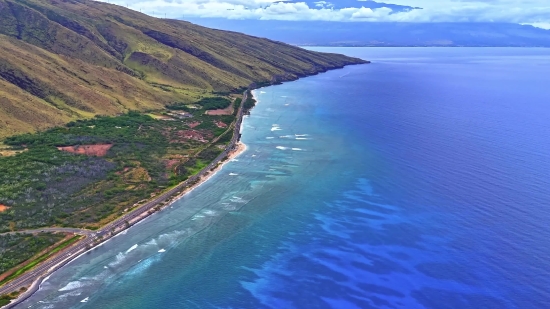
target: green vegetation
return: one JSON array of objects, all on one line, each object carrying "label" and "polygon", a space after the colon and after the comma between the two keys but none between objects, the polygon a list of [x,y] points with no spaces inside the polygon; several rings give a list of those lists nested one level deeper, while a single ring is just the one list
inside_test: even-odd
[{"label": "green vegetation", "polygon": [[211,98],[207,98],[200,100],[197,104],[201,105],[204,109],[208,110],[223,109],[228,107],[231,105],[231,101],[229,99],[225,98],[218,97],[215,97]]},{"label": "green vegetation", "polygon": [[26,290],[27,292],[27,288],[23,287],[18,291],[15,291],[9,294],[0,296],[0,307],[5,305],[9,304],[11,300],[17,298],[20,294],[25,292]]},{"label": "green vegetation", "polygon": [[238,98],[234,100],[234,104],[233,108],[234,110],[233,115],[236,116],[239,110],[239,106],[241,105],[242,99],[240,98]]},{"label": "green vegetation", "polygon": [[255,105],[256,104],[256,100],[253,97],[250,90],[248,90],[247,93],[247,100],[244,102],[243,107],[244,110],[248,110],[252,109]]},{"label": "green vegetation", "polygon": [[66,236],[62,234],[44,233],[34,235],[28,234],[14,234],[0,235],[0,273],[3,273],[25,261],[45,249],[62,240]]},{"label": "green vegetation", "polygon": [[[230,106],[231,102],[229,99],[221,97],[212,97],[208,98],[204,98],[195,103],[203,108],[203,109],[208,110],[224,109]],[[177,110],[181,110],[190,111],[194,110],[187,107],[187,103],[183,102],[179,102],[167,106],[168,109]]]},{"label": "green vegetation", "polygon": [[0,280],[0,285],[1,285],[17,277],[30,270],[40,263],[46,260],[58,252],[69,246],[77,241],[82,236],[75,236],[63,242],[48,252],[43,254],[21,268],[11,274],[1,281]]},{"label": "green vegetation", "polygon": [[0,307],[5,305],[9,304],[12,299],[16,298],[16,296],[14,295],[1,295],[0,298]]},{"label": "green vegetation", "polygon": [[[218,127],[219,123],[231,124],[235,118],[233,115],[219,116],[204,115],[202,111],[196,110],[192,118],[160,120],[135,112],[131,112],[118,117],[98,116],[88,120],[78,120],[61,127],[34,134],[24,134],[7,138],[4,142],[15,150],[28,149],[10,157],[0,157],[0,172],[4,177],[0,178],[0,204],[11,207],[0,214],[0,232],[46,226],[64,226],[83,227],[92,229],[122,213],[126,208],[132,208],[134,204],[186,179],[206,165],[222,151],[220,146],[228,141],[227,136],[210,147],[208,143],[229,130],[229,127]],[[58,150],[58,147],[70,147],[64,149],[84,153],[78,154]],[[101,153],[101,147],[109,149]]]}]

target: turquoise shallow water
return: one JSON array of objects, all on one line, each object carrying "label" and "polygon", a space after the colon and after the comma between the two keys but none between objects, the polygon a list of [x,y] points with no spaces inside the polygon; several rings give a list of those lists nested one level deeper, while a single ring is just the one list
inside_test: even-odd
[{"label": "turquoise shallow water", "polygon": [[550,301],[549,227],[550,211],[550,148],[549,144],[550,57],[545,49],[336,48],[320,50],[344,53],[372,60],[374,64],[349,67],[254,92],[260,102],[244,122],[243,139],[249,149],[208,181],[170,207],[63,268],[44,283],[40,291],[20,307],[43,308],[545,308]]}]

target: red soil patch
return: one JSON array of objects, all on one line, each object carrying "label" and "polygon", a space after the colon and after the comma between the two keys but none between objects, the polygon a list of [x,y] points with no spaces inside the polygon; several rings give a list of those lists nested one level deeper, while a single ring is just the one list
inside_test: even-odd
[{"label": "red soil patch", "polygon": [[2,212],[7,211],[10,207],[0,204],[0,212]]},{"label": "red soil patch", "polygon": [[101,144],[97,145],[80,145],[60,147],[57,147],[59,150],[77,154],[81,154],[89,156],[97,156],[101,157],[106,155],[108,151],[113,145],[114,144]]},{"label": "red soil patch", "polygon": [[227,108],[223,109],[214,110],[210,110],[206,111],[206,114],[209,115],[229,115],[233,114],[233,104],[230,104]]},{"label": "red soil patch", "polygon": [[175,165],[181,161],[176,159],[171,159],[169,160],[165,160],[165,162],[167,169],[170,169]]},{"label": "red soil patch", "polygon": [[220,128],[227,128],[228,125],[221,121],[214,121],[215,125]]},{"label": "red soil patch", "polygon": [[206,138],[199,132],[195,130],[181,130],[177,132],[178,137],[185,139],[190,139],[202,142],[206,142],[208,141],[204,139]]},{"label": "red soil patch", "polygon": [[201,122],[193,122],[189,123],[187,123],[185,124],[191,128],[194,128],[201,124]]}]

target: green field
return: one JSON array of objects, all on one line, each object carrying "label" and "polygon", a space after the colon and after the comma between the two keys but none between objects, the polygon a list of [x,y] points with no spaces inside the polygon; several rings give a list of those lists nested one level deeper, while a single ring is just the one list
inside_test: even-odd
[{"label": "green field", "polygon": [[8,276],[0,282],[0,286],[1,285],[17,277],[30,270],[42,262],[53,256],[53,255],[74,243],[79,240],[82,236],[75,236],[61,243],[51,250],[45,253],[34,259],[29,263]]},{"label": "green field", "polygon": [[49,247],[63,239],[66,236],[62,234],[46,233],[41,233],[36,235],[24,234],[0,235],[0,274],[3,273],[25,261],[33,256],[37,253]]},{"label": "green field", "polygon": [[[48,226],[63,226],[95,228],[121,214],[136,203],[184,180],[199,171],[216,157],[223,150],[218,146],[229,142],[231,134],[226,135],[213,146],[210,142],[225,132],[230,132],[229,128],[219,128],[216,123],[222,122],[228,125],[236,118],[232,115],[224,116],[204,115],[203,110],[195,110],[192,118],[161,120],[136,112],[132,112],[116,117],[97,117],[87,120],[80,120],[39,133],[18,135],[5,139],[4,143],[13,149],[26,150],[12,156],[0,158],[0,174],[5,175],[0,180],[0,203],[11,208],[0,213],[0,232]],[[70,146],[74,149],[91,145],[111,145],[105,156],[76,154],[58,150],[58,147]]]}]

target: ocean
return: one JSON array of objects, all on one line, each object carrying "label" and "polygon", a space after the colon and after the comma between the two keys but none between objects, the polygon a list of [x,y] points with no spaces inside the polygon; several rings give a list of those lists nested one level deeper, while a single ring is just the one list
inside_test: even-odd
[{"label": "ocean", "polygon": [[254,91],[258,104],[244,121],[242,139],[248,149],[205,183],[162,212],[156,214],[61,269],[45,281],[37,293],[19,307],[24,308],[443,308],[550,308],[550,54],[547,49],[495,48],[314,48],[319,51],[336,52],[371,60],[373,64],[353,66]]}]

